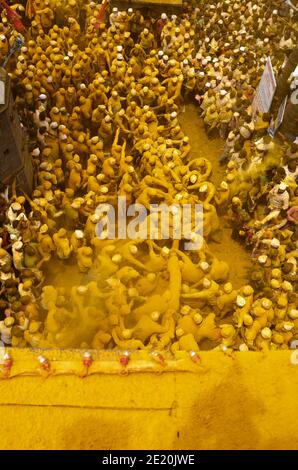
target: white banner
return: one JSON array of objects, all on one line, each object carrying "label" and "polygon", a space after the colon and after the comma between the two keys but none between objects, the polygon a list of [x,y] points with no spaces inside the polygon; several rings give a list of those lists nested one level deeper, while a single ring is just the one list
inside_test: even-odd
[{"label": "white banner", "polygon": [[0,80],[0,105],[4,105],[5,103],[5,84],[4,82]]},{"label": "white banner", "polygon": [[255,115],[257,111],[264,113],[267,113],[270,109],[272,101],[276,88],[276,81],[271,61],[270,57],[268,57],[264,71],[259,84],[252,104],[253,116]]},{"label": "white banner", "polygon": [[279,128],[283,121],[285,111],[287,103],[288,98],[287,95],[281,104],[276,118],[276,120],[272,119],[270,126],[268,130],[268,134],[273,138],[275,135],[275,134]]}]

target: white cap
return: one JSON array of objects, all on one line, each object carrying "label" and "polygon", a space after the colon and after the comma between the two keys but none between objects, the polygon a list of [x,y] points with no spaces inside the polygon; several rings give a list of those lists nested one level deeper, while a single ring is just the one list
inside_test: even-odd
[{"label": "white cap", "polygon": [[270,245],[275,248],[278,248],[280,246],[280,242],[277,238],[273,238],[271,241],[271,244]]},{"label": "white cap", "polygon": [[71,203],[71,207],[75,209],[80,209],[81,206],[81,202],[78,200],[76,199]]},{"label": "white cap", "polygon": [[94,214],[90,216],[90,219],[92,223],[98,223],[100,220],[100,216],[98,214]]},{"label": "white cap", "polygon": [[39,148],[35,148],[32,152],[32,156],[36,156],[36,157],[40,155],[40,149]]},{"label": "white cap", "polygon": [[84,234],[82,230],[75,230],[75,237],[78,239],[82,239],[84,238]]},{"label": "white cap", "polygon": [[207,184],[203,184],[199,189],[199,191],[200,193],[205,192],[209,189],[208,188]]},{"label": "white cap", "polygon": [[12,249],[19,250],[23,247],[23,245],[22,241],[18,241],[14,242],[12,246],[14,248]]},{"label": "white cap", "polygon": [[13,202],[11,205],[11,207],[14,212],[19,211],[22,209],[21,203],[20,205],[18,202]]},{"label": "white cap", "polygon": [[286,183],[283,182],[279,184],[278,189],[279,189],[283,191],[285,191],[287,188],[288,187]]},{"label": "white cap", "polygon": [[236,299],[236,304],[238,307],[242,307],[246,305],[246,301],[243,297],[238,295]]},{"label": "white cap", "polygon": [[272,306],[272,303],[270,299],[264,298],[261,303],[262,307],[268,309]]},{"label": "white cap", "polygon": [[112,256],[112,262],[117,263],[115,264],[121,263],[122,259],[122,258],[121,254],[118,253]]},{"label": "white cap", "polygon": [[46,100],[47,98],[47,96],[46,95],[42,93],[42,94],[39,95],[39,99],[42,100]]},{"label": "white cap", "polygon": [[223,89],[221,91],[220,89],[220,93],[223,97],[224,96],[227,94],[227,91]]},{"label": "white cap", "polygon": [[211,286],[211,282],[208,278],[204,278],[203,281],[203,287],[208,288]]},{"label": "white cap", "polygon": [[289,317],[292,319],[298,319],[298,309],[291,309],[289,313]]},{"label": "white cap", "polygon": [[291,282],[287,281],[283,281],[282,284],[282,289],[285,291],[290,292],[288,291],[293,291],[293,286]]},{"label": "white cap", "polygon": [[281,286],[279,281],[276,279],[271,279],[270,284],[273,289],[280,289]]},{"label": "white cap", "polygon": [[47,224],[43,224],[40,228],[40,230],[39,228],[40,233],[44,234],[48,232],[48,226]]},{"label": "white cap", "polygon": [[156,310],[157,311],[153,311],[150,315],[151,319],[154,321],[158,321],[160,317],[161,313],[160,312]]},{"label": "white cap", "polygon": [[193,318],[194,322],[198,325],[202,323],[203,319],[202,315],[199,313],[195,313],[193,316]]},{"label": "white cap", "polygon": [[103,186],[100,188],[100,192],[103,194],[107,194],[109,192],[109,188],[107,186]]},{"label": "white cap", "polygon": [[188,305],[185,305],[181,308],[180,313],[183,315],[188,315],[190,313],[191,309],[192,308]]},{"label": "white cap", "polygon": [[261,142],[262,143],[260,143],[256,145],[256,149],[260,151],[265,151],[266,149],[266,148],[265,144]]},{"label": "white cap", "polygon": [[265,339],[270,339],[272,335],[272,333],[270,329],[271,328],[265,327],[261,330],[261,336]]},{"label": "white cap", "polygon": [[248,139],[250,137],[251,133],[246,127],[242,126],[241,128],[240,126],[240,132],[241,136],[245,138],[246,139]]},{"label": "white cap", "polygon": [[166,13],[162,13],[161,15],[161,19],[165,20],[166,18],[167,20],[167,16]]},{"label": "white cap", "polygon": [[161,253],[162,253],[167,256],[170,254],[170,251],[168,247],[163,247],[161,251]]},{"label": "white cap", "polygon": [[295,324],[291,322],[284,322],[283,325],[283,329],[286,331],[291,331],[295,326]]},{"label": "white cap", "polygon": [[87,292],[88,291],[88,287],[86,286],[78,286],[77,288],[77,292],[81,294],[83,294]]},{"label": "white cap", "polygon": [[295,265],[297,264],[296,258],[294,257],[289,257],[287,260],[287,262]]},{"label": "white cap", "polygon": [[138,251],[138,249],[136,245],[131,245],[129,248],[130,253],[132,254],[136,254]]},{"label": "white cap", "polygon": [[268,256],[266,255],[260,255],[258,258],[259,263],[261,264],[265,264],[268,258]]}]

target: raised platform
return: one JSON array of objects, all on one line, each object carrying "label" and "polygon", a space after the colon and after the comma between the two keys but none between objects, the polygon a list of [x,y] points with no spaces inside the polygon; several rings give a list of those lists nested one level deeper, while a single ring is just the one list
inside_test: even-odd
[{"label": "raised platform", "polygon": [[[0,404],[1,422],[0,435],[1,449],[220,449],[298,449],[297,423],[298,419],[297,397],[298,381],[298,367],[291,359],[292,351],[280,351],[267,354],[257,353],[235,353],[230,356],[220,352],[201,352],[201,366],[191,362],[187,353],[180,353],[164,367],[147,359],[147,353],[134,353],[128,366],[128,375],[120,374],[121,369],[115,353],[98,353],[89,371],[90,376],[80,378],[74,375],[81,370],[82,352],[71,352],[50,351],[45,353],[56,373],[69,369],[69,375],[39,376],[20,376],[0,381]],[[32,374],[38,364],[36,352],[12,350],[11,354],[14,364],[11,370],[12,375],[26,371]]]}]

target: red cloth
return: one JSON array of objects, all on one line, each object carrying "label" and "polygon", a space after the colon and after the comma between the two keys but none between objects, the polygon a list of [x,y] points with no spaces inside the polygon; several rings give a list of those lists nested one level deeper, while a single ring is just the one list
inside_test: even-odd
[{"label": "red cloth", "polygon": [[108,0],[103,0],[103,2],[101,6],[101,8],[99,12],[97,17],[97,21],[94,27],[96,28],[94,29],[99,29],[100,24],[104,21],[105,17],[105,15],[108,5]]},{"label": "red cloth", "polygon": [[165,25],[166,25],[167,21],[168,20],[164,20],[160,18],[160,19],[157,20],[156,25],[156,30],[158,35],[160,36]]},{"label": "red cloth", "polygon": [[293,222],[298,223],[298,206],[292,206],[287,212],[287,217],[289,221]]},{"label": "red cloth", "polygon": [[4,9],[6,10],[8,20],[12,22],[15,28],[18,32],[22,33],[26,31],[26,29],[21,20],[20,16],[13,10],[11,8],[6,2],[5,0],[0,0],[0,6]]}]

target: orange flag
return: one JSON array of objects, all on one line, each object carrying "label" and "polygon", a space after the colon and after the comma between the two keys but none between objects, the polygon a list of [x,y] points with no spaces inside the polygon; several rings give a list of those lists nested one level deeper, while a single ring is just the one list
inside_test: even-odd
[{"label": "orange flag", "polygon": [[26,9],[26,16],[31,20],[34,16],[35,15],[35,11],[34,0],[27,0]]},{"label": "orange flag", "polygon": [[108,0],[103,0],[100,10],[97,17],[97,21],[94,27],[96,28],[94,29],[99,29],[100,24],[104,21],[105,15],[108,5]]}]

